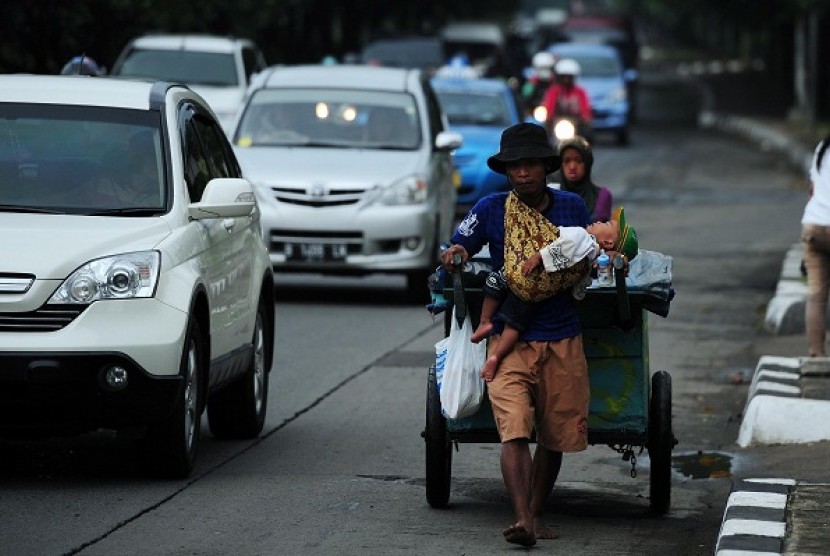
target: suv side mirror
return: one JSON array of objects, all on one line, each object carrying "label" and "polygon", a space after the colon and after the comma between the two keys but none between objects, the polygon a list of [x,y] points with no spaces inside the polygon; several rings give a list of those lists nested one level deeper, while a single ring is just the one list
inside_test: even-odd
[{"label": "suv side mirror", "polygon": [[442,151],[450,151],[455,150],[461,147],[463,143],[463,138],[461,134],[453,131],[443,131],[438,133],[435,140],[435,149]]},{"label": "suv side mirror", "polygon": [[188,214],[191,219],[197,220],[213,218],[226,218],[241,217],[250,215],[256,205],[255,195],[250,182],[241,178],[214,178],[209,181],[205,189],[201,201],[188,205]]}]

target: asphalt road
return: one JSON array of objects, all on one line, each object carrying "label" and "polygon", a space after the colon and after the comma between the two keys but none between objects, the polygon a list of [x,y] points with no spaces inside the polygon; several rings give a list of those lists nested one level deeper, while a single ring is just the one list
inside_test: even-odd
[{"label": "asphalt road", "polygon": [[[454,456],[452,493],[448,510],[430,509],[425,500],[423,427],[427,368],[443,328],[422,308],[402,304],[403,278],[379,277],[352,280],[298,275],[277,277],[276,359],[271,382],[269,417],[262,438],[254,442],[218,442],[206,431],[196,470],[188,481],[151,481],[137,472],[130,444],[104,432],[73,439],[0,442],[0,553],[18,555],[211,554],[496,554],[516,552],[499,534],[512,518],[498,470],[497,444],[463,444]],[[772,293],[783,256],[796,236],[803,199],[801,176],[748,143],[695,128],[696,91],[671,80],[645,78],[639,122],[626,149],[597,137],[595,180],[609,186],[637,230],[641,247],[673,255],[675,296],[668,319],[650,316],[650,367],[669,371],[674,383],[673,418],[676,438],[671,512],[659,517],[648,512],[648,454],[638,455],[636,479],[630,477],[631,465],[606,446],[593,446],[584,453],[567,456],[548,511],[562,538],[541,543],[537,550],[575,554],[649,554],[701,555],[712,553],[732,478],[765,469],[771,458],[785,471],[783,451],[737,450],[735,442],[747,386],[739,380],[770,341],[761,330],[764,306]]]}]

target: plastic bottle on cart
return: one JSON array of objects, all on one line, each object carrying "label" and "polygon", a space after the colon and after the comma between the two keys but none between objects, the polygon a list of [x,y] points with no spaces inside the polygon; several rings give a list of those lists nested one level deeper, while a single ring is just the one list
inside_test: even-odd
[{"label": "plastic bottle on cart", "polygon": [[599,286],[609,286],[613,285],[613,277],[611,269],[610,257],[602,250],[597,260],[597,278]]}]

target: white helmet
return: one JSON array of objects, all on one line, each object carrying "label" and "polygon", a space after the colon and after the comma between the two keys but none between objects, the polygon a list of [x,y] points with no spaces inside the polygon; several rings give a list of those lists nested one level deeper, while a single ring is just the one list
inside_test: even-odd
[{"label": "white helmet", "polygon": [[555,67],[555,71],[557,75],[567,75],[578,76],[580,73],[580,67],[577,61],[572,59],[567,58],[561,60],[557,62]]},{"label": "white helmet", "polygon": [[551,78],[555,62],[554,56],[550,53],[546,51],[542,51],[535,54],[532,59],[532,66],[542,79],[549,79]]}]

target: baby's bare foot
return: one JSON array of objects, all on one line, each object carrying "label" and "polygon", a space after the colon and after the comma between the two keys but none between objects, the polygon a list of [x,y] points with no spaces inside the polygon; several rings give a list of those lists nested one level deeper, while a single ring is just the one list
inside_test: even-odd
[{"label": "baby's bare foot", "polygon": [[488,357],[481,371],[481,377],[487,382],[491,382],[494,378],[499,364],[499,360],[496,355],[492,355]]},{"label": "baby's bare foot", "polygon": [[474,332],[471,337],[471,342],[475,343],[479,343],[484,339],[489,336],[493,328],[493,323],[487,322],[485,323],[481,323]]}]

